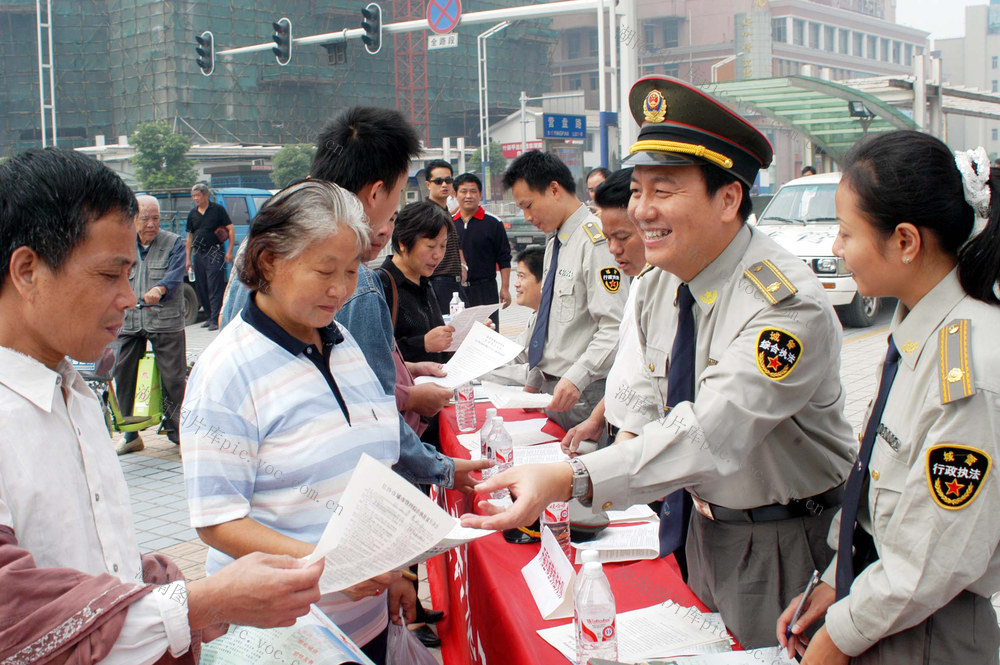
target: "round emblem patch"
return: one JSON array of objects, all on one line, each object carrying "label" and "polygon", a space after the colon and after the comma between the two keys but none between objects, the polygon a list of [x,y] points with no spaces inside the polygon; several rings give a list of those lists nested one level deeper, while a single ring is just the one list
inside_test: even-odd
[{"label": "round emblem patch", "polygon": [[791,372],[801,356],[803,350],[801,344],[797,338],[787,331],[775,328],[762,329],[758,337],[756,351],[758,367],[762,374],[773,380],[782,380]]},{"label": "round emblem patch", "polygon": [[621,283],[621,273],[619,269],[615,267],[602,268],[600,272],[601,281],[604,288],[610,293],[616,293],[619,291]]},{"label": "round emblem patch", "polygon": [[664,121],[667,111],[667,103],[661,92],[657,89],[653,89],[647,94],[643,105],[644,115],[646,122],[660,123]]},{"label": "round emblem patch", "polygon": [[979,449],[948,443],[931,447],[927,453],[927,481],[933,500],[941,507],[948,510],[958,510],[965,507],[973,501],[987,478],[991,465],[991,457]]}]

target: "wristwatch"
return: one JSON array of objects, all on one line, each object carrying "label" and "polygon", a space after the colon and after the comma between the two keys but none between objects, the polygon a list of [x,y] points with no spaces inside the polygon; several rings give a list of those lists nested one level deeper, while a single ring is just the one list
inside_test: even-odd
[{"label": "wristwatch", "polygon": [[571,458],[568,462],[573,471],[571,490],[571,499],[581,499],[589,494],[591,490],[591,481],[589,472],[583,462],[576,458]]}]

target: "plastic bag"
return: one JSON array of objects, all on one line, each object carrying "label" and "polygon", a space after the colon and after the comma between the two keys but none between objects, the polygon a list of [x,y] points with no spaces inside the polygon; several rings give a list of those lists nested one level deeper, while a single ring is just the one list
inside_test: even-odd
[{"label": "plastic bag", "polygon": [[437,665],[437,661],[431,653],[405,625],[400,625],[390,622],[388,635],[386,665]]}]

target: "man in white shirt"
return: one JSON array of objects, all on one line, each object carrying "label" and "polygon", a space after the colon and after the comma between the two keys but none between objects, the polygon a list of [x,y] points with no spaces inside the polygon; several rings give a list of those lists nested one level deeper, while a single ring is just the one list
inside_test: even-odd
[{"label": "man in white shirt", "polygon": [[228,622],[268,627],[293,624],[320,596],[317,584],[322,567],[303,568],[291,557],[260,554],[243,557],[207,579],[187,583],[164,556],[140,557],[127,490],[96,396],[65,358],[96,362],[122,327],[125,313],[137,303],[128,279],[137,261],[132,220],[138,211],[135,197],[123,182],[106,166],[72,150],[29,150],[0,166],[0,618],[0,662],[77,661],[112,663],[197,662],[200,642],[223,633]]}]

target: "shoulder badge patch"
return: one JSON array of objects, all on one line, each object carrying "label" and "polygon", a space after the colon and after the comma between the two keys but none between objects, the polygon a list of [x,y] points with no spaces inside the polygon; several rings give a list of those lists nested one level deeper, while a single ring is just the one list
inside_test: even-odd
[{"label": "shoulder badge patch", "polygon": [[753,265],[744,272],[744,276],[759,290],[767,302],[773,305],[798,292],[796,288],[770,260],[764,260]]},{"label": "shoulder badge patch", "polygon": [[971,354],[968,347],[970,319],[953,319],[939,331],[939,380],[942,404],[945,404],[971,396],[975,391],[973,380],[971,362]]},{"label": "shoulder badge patch", "polygon": [[947,510],[958,510],[967,506],[974,500],[986,480],[992,464],[990,456],[983,451],[975,448],[949,443],[944,443],[930,448],[927,453],[927,480],[931,495],[937,505]]},{"label": "shoulder badge patch", "polygon": [[770,379],[779,381],[785,378],[792,370],[801,356],[803,350],[800,342],[795,336],[785,330],[774,328],[766,328],[761,331],[758,337],[756,351],[758,367],[762,374]]},{"label": "shoulder badge patch", "polygon": [[606,237],[599,226],[593,222],[587,222],[582,226],[593,244],[597,244],[606,240]]},{"label": "shoulder badge patch", "polygon": [[610,293],[616,293],[619,291],[621,283],[621,273],[619,269],[615,267],[607,267],[600,270],[600,275],[602,284],[606,291]]}]

